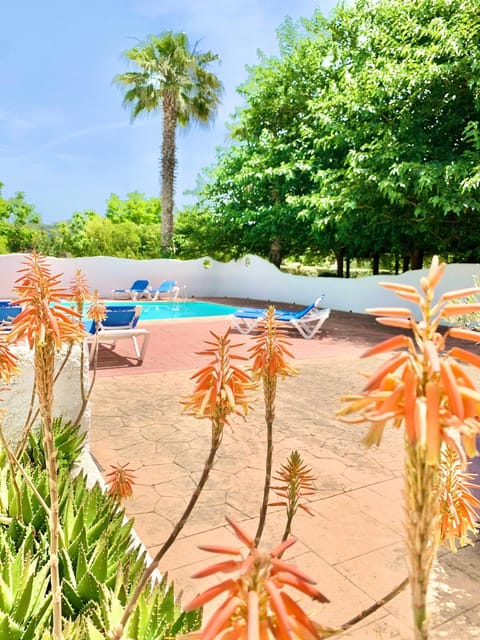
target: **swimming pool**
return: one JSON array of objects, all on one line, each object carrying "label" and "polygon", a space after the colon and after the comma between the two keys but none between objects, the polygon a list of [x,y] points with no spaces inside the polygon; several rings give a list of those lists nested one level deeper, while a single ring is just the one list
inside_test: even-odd
[{"label": "swimming pool", "polygon": [[130,305],[142,307],[141,320],[152,320],[173,319],[229,315],[236,311],[238,307],[202,301],[194,301],[190,300],[153,302],[145,301],[137,301],[118,300],[107,302],[108,306],[121,306]]}]

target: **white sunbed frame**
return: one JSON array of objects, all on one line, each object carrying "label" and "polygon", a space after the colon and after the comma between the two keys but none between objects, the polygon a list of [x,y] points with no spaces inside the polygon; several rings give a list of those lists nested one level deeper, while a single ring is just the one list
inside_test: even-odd
[{"label": "white sunbed frame", "polygon": [[[95,352],[99,344],[109,344],[114,350],[118,340],[127,339],[131,339],[133,343],[136,356],[140,363],[143,362],[150,338],[150,333],[147,329],[129,326],[111,327],[101,325],[99,330],[94,334],[88,335],[87,342],[89,346],[89,358],[91,363]],[[141,311],[141,306],[135,307],[135,318],[139,318]],[[141,347],[139,346],[137,338],[142,338]]]},{"label": "white sunbed frame", "polygon": [[[304,339],[312,339],[320,329],[329,316],[331,311],[330,308],[319,309],[315,306],[301,318],[295,318],[280,320],[283,325],[294,327]],[[244,316],[239,316],[231,315],[231,321],[235,328],[242,334],[248,334],[255,330],[264,317],[264,313],[253,314],[249,315],[247,309]]]},{"label": "white sunbed frame", "polygon": [[161,293],[157,290],[153,290],[148,292],[150,297],[147,299],[151,301],[156,301],[161,299],[163,294],[167,298],[172,301],[176,301],[178,297],[180,290],[179,286],[175,285],[169,290]]},{"label": "white sunbed frame", "polygon": [[306,340],[313,338],[320,329],[329,316],[331,311],[330,308],[318,309],[315,307],[303,317],[299,319],[293,318],[291,320],[285,321],[287,325],[290,325],[296,328],[303,338],[308,339]]},{"label": "white sunbed frame", "polygon": [[[89,353],[90,363],[93,359],[97,344],[110,344],[114,350],[118,340],[127,339],[131,339],[133,343],[137,359],[141,362],[143,362],[150,338],[150,332],[142,328],[136,328],[132,329],[102,329],[95,334],[88,336],[87,341],[90,347]],[[137,340],[138,337],[142,338],[141,348]]]},{"label": "white sunbed frame", "polygon": [[265,315],[260,313],[257,315],[248,315],[238,316],[232,315],[231,320],[232,324],[236,330],[245,335],[250,333],[256,329],[260,322],[264,319]]}]

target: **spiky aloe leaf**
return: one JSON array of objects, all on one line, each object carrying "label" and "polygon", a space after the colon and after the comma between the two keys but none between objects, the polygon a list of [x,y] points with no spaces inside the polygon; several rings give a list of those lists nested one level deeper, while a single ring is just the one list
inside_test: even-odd
[{"label": "spiky aloe leaf", "polygon": [[66,579],[62,580],[62,610],[64,617],[72,619],[81,611],[85,604],[83,598],[81,597],[75,584]]},{"label": "spiky aloe leaf", "polygon": [[87,573],[89,568],[88,565],[88,561],[85,555],[84,547],[80,546],[75,569],[75,576],[77,584],[81,577]]},{"label": "spiky aloe leaf", "polygon": [[49,620],[51,616],[51,594],[47,594],[47,597],[44,598],[41,606],[39,605],[36,616],[31,618],[29,623],[24,630],[22,640],[35,640],[42,629],[49,626]]},{"label": "spiky aloe leaf", "polygon": [[[59,469],[71,470],[73,466],[80,456],[83,449],[86,436],[86,432],[80,432],[81,425],[73,425],[70,421],[64,422],[61,417],[56,417],[53,423],[54,439],[57,452],[57,461]],[[30,430],[28,441],[28,446],[25,451],[22,462],[28,462],[34,466],[39,467],[45,467],[45,455],[43,441],[37,432]]]},{"label": "spiky aloe leaf", "polygon": [[[13,604],[13,594],[11,588],[11,576],[4,577],[3,574],[0,578],[0,611],[10,612]],[[5,565],[1,573],[5,573],[9,566]]]},{"label": "spiky aloe leaf", "polygon": [[[26,640],[31,640],[38,626],[46,621],[51,614],[51,599],[49,593],[49,577],[48,564],[40,546],[33,543],[31,531],[26,537],[17,551],[14,542],[4,530],[0,538],[0,561],[1,565],[0,582],[0,638],[16,638],[17,630],[21,629],[20,637]],[[35,548],[38,552],[35,558],[30,552]],[[39,564],[43,558],[43,565]],[[40,545],[46,542],[41,540]]]},{"label": "spiky aloe leaf", "polygon": [[7,614],[0,610],[0,637],[10,640],[21,640],[23,637],[24,628],[20,625]]},{"label": "spiky aloe leaf", "polygon": [[[47,516],[44,509],[41,505],[21,474],[16,473],[15,476],[20,495],[20,505],[19,505],[16,492],[10,475],[0,477],[0,481],[3,485],[4,480],[7,484],[7,489],[3,503],[7,516],[20,521],[26,525],[30,525],[37,530],[42,531],[46,531],[47,527]],[[28,473],[32,483],[43,498],[48,502],[48,488],[47,477],[45,471],[41,469],[27,469]]]},{"label": "spiky aloe leaf", "polygon": [[101,539],[98,544],[94,549],[89,561],[89,568],[93,575],[102,583],[107,580],[108,572],[108,541],[105,539]]},{"label": "spiky aloe leaf", "polygon": [[[165,580],[161,583],[154,585],[144,591],[140,597],[139,603],[125,630],[125,637],[131,640],[158,640],[175,638],[178,633],[185,633],[198,629],[201,623],[200,611],[194,611],[188,614],[182,613],[179,607],[175,605],[174,589],[173,584],[165,590]],[[101,600],[87,615],[97,630],[106,630],[109,634],[116,628],[122,617],[124,608],[117,596],[103,585]]]},{"label": "spiky aloe leaf", "polygon": [[92,600],[98,602],[100,598],[101,586],[100,582],[99,582],[88,569],[81,577],[78,583],[78,594],[82,597],[84,601],[88,601]]}]

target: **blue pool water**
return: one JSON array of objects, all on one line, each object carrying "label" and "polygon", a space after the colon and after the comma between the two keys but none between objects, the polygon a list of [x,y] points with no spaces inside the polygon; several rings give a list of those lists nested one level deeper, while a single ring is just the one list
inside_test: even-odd
[{"label": "blue pool water", "polygon": [[141,320],[153,320],[216,316],[229,315],[236,311],[239,307],[201,301],[166,301],[158,302],[117,300],[108,302],[108,306],[117,306],[132,305],[142,307]]}]

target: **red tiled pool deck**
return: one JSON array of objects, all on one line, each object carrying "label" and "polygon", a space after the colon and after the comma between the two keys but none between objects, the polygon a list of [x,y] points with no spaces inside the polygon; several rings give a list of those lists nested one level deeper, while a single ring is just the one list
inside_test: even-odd
[{"label": "red tiled pool deck", "polygon": [[[359,391],[363,380],[358,371],[372,371],[380,359],[359,360],[364,349],[389,334],[367,316],[334,312],[314,340],[305,340],[292,333],[289,337],[299,375],[279,382],[274,430],[274,470],[278,469],[293,449],[298,450],[316,478],[316,492],[308,501],[314,517],[300,510],[292,526],[297,542],[284,556],[316,579],[318,588],[332,601],[328,604],[303,603],[317,621],[328,626],[339,626],[385,595],[406,577],[403,528],[403,466],[401,433],[388,429],[379,449],[366,450],[360,443],[366,427],[342,424],[335,418],[342,394]],[[228,318],[218,318],[143,323],[152,332],[146,359],[139,367],[129,341],[123,341],[114,352],[102,347],[99,356],[97,378],[92,398],[90,444],[93,456],[104,473],[114,464],[129,463],[136,476],[134,499],[126,505],[128,515],[135,518],[135,530],[152,555],[159,549],[184,509],[202,469],[210,444],[210,423],[182,414],[181,398],[193,390],[192,374],[208,360],[196,354],[211,334],[225,332],[230,323]],[[160,565],[183,593],[183,602],[218,579],[193,580],[190,575],[213,562],[212,556],[196,548],[203,543],[237,543],[224,520],[228,514],[254,535],[263,490],[265,443],[262,397],[246,421],[236,418],[226,430],[213,473],[185,528]],[[431,639],[467,640],[480,637],[480,560],[478,543],[453,553],[442,549],[434,570]],[[409,589],[340,637],[358,640],[413,639]],[[279,543],[285,523],[283,508],[271,508],[261,546],[269,547]],[[232,332],[232,343],[244,343],[244,353],[253,338]]]}]

